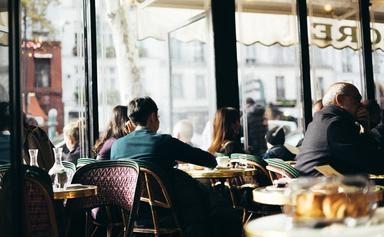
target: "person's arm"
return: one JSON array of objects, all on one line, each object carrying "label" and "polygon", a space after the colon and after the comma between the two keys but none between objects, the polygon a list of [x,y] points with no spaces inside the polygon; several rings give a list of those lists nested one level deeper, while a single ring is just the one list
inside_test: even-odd
[{"label": "person's arm", "polygon": [[327,133],[329,145],[331,147],[333,156],[337,160],[333,161],[339,166],[348,168],[350,167],[359,172],[372,173],[378,173],[383,172],[384,168],[383,163],[379,160],[382,156],[383,152],[378,149],[375,142],[369,139],[366,134],[360,135],[350,124],[343,121],[335,121],[329,127]]},{"label": "person's arm", "polygon": [[170,143],[169,149],[171,149],[171,152],[177,161],[178,160],[184,162],[202,166],[213,168],[217,166],[217,163],[215,157],[211,154],[198,148],[193,147],[172,137]]}]

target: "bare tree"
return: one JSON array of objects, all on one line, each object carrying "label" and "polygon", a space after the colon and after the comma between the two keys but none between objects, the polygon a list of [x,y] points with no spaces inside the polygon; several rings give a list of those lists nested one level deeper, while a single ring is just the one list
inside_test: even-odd
[{"label": "bare tree", "polygon": [[137,20],[136,16],[137,6],[135,2],[127,0],[123,1],[112,0],[103,0],[106,8],[106,17],[111,28],[116,55],[117,65],[120,96],[122,102],[127,102],[133,98],[141,95],[144,93],[140,78],[140,72],[138,63],[139,55],[138,47],[136,47],[137,31]]},{"label": "bare tree", "polygon": [[[46,16],[48,7],[52,4],[59,4],[61,0],[38,0],[40,1],[32,0],[21,0],[21,8],[23,28],[24,34],[23,36],[24,40],[33,39],[40,36],[47,37],[51,34],[54,34],[55,31],[53,26],[49,19],[48,20]],[[32,29],[29,35],[26,28]]]}]

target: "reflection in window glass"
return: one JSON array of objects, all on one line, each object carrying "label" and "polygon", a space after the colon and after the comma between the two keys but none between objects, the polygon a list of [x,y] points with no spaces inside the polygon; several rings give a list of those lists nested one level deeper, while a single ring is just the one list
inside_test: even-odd
[{"label": "reflection in window glass", "polygon": [[[5,0],[4,3],[0,8],[0,64],[0,165],[4,163],[9,163],[11,158],[10,153],[10,123],[9,90],[9,73],[8,50],[8,14],[6,10],[7,3]],[[5,216],[2,212],[0,215]],[[1,8],[3,5],[5,9]]]},{"label": "reflection in window glass", "polygon": [[[206,20],[180,27],[193,17],[205,11],[205,1],[194,1],[190,7],[187,3],[181,8],[165,6],[160,2],[154,1],[150,4],[143,6],[132,1],[109,0],[111,1],[96,0],[98,52],[98,87],[104,89],[99,91],[99,130],[104,130],[110,117],[112,108],[118,104],[126,105],[128,101],[137,96],[151,96],[159,106],[160,124],[159,132],[171,133],[176,122],[181,119],[188,119],[193,123],[194,131],[193,144],[201,145],[201,135],[209,117],[209,107],[215,103],[210,100],[214,95],[196,98],[198,94],[197,89],[206,88],[208,78],[207,73],[207,43],[205,34],[207,34]],[[202,75],[204,79],[199,79],[196,75]]]},{"label": "reflection in window glass", "polygon": [[184,97],[184,91],[183,80],[182,75],[178,74],[174,74],[173,76],[172,74],[172,83],[171,81],[172,87],[172,94],[174,99],[183,99]]},{"label": "reflection in window glass", "polygon": [[359,32],[359,17],[358,13],[359,5],[358,1],[351,0],[337,1],[326,0],[321,2],[312,1],[308,1],[308,15],[310,42],[310,49],[312,98],[314,102],[321,98],[328,87],[335,82],[342,81],[353,83],[360,91],[363,96],[365,95],[362,65],[362,59],[361,42]]},{"label": "reflection in window glass", "polygon": [[[33,0],[21,2],[21,70],[21,80],[24,112],[28,118],[34,119],[38,126],[44,129],[53,143],[57,146],[64,146],[63,127],[74,120],[85,119],[85,90],[84,55],[84,40],[83,33],[84,29],[82,1],[43,1]],[[80,157],[88,157],[88,142],[86,138],[87,131],[85,126],[81,126],[79,140],[74,142],[80,147]]]},{"label": "reflection in window glass", "polygon": [[286,133],[286,142],[295,146],[302,136],[302,111],[301,84],[299,77],[298,41],[297,18],[295,10],[296,1],[274,1],[253,0],[249,1],[239,1],[237,8],[238,12],[236,16],[237,34],[237,46],[241,102],[240,106],[243,113],[242,122],[244,130],[244,145],[251,153],[259,155],[267,150],[265,138],[266,131],[276,126],[283,126]]},{"label": "reflection in window glass", "polygon": [[285,83],[284,76],[278,76],[274,77],[276,78],[276,94],[277,100],[284,100],[285,98]]},{"label": "reflection in window glass", "polygon": [[51,71],[50,63],[50,59],[42,59],[36,58],[35,61],[35,83],[36,83],[35,87],[38,88],[46,88],[50,87],[50,69]]},{"label": "reflection in window glass", "polygon": [[[10,104],[9,106],[10,98],[10,90],[9,86],[10,82],[9,73],[10,71],[8,57],[9,57],[8,26],[8,16],[7,7],[9,1],[5,0],[0,2],[0,165],[6,164],[11,162],[11,133],[10,120],[11,122],[10,113]],[[8,229],[5,225],[7,217],[10,213],[6,213],[6,210],[11,210],[5,206],[11,203],[6,200],[4,193],[4,189],[2,184],[5,171],[2,169],[0,177],[0,197],[0,216],[1,236],[9,236],[10,234]],[[12,222],[9,224],[17,224]]]},{"label": "reflection in window glass", "polygon": [[205,79],[203,75],[196,75],[196,99],[201,98],[206,98],[206,92]]},{"label": "reflection in window glass", "polygon": [[384,9],[384,2],[377,0],[373,0],[372,3],[370,15],[371,15],[371,26],[372,32],[371,36],[373,52],[372,55],[373,60],[374,78],[376,89],[376,98],[381,108],[384,108],[384,74],[383,76],[384,68],[384,47],[383,43],[384,35],[383,36],[384,28],[384,23],[383,19]]}]

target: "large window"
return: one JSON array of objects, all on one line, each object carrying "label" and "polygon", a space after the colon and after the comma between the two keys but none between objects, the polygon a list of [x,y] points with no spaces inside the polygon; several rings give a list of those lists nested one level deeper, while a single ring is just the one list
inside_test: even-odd
[{"label": "large window", "polygon": [[160,122],[160,132],[171,133],[176,122],[181,119],[187,119],[191,121],[194,127],[193,144],[202,145],[201,134],[214,109],[214,104],[212,99],[215,95],[211,93],[209,98],[207,97],[208,81],[215,81],[209,73],[210,65],[208,55],[208,22],[203,14],[206,10],[207,2],[203,0],[199,1],[187,2],[180,7],[172,7],[159,1],[154,1],[149,4],[145,3],[141,4],[132,1],[106,0],[96,0],[97,22],[98,68],[98,87],[104,89],[99,91],[99,130],[104,130],[109,120],[112,108],[118,104],[126,105],[133,98],[137,96],[151,96],[159,106]]},{"label": "large window", "polygon": [[[15,159],[15,155],[11,156],[11,140],[10,107],[10,88],[9,73],[10,71],[8,57],[9,57],[8,26],[8,14],[7,9],[8,1],[0,1],[0,165],[3,165],[5,163],[10,163],[12,159]],[[0,203],[0,213],[2,221],[0,221],[0,225],[2,230],[2,235],[6,236],[10,234],[7,227],[11,226],[16,223],[6,223],[11,225],[5,226],[6,217],[15,213],[13,209],[11,213],[7,213],[7,210],[11,210],[6,206],[10,204],[10,200],[6,199],[4,194],[3,177],[1,180],[0,195],[4,198],[1,198]]]},{"label": "large window", "polygon": [[[83,6],[82,1],[43,1],[34,0],[30,1],[21,1],[21,80],[24,112],[29,120],[43,128],[56,146],[64,145],[63,128],[71,121],[85,120],[85,91],[84,38]],[[87,128],[86,123],[78,123],[83,124],[80,128],[80,134],[78,143],[80,147],[81,157],[87,157],[91,155],[88,151],[89,145],[87,138]]]},{"label": "large window", "polygon": [[384,46],[383,42],[384,37],[383,33],[384,27],[384,22],[383,18],[384,14],[384,2],[377,0],[373,0],[372,3],[370,15],[371,15],[371,26],[372,32],[371,36],[373,53],[372,52],[374,74],[374,78],[376,90],[376,98],[381,108],[384,108],[384,74],[383,76],[384,68]]},{"label": "large window", "polygon": [[[275,1],[254,0],[250,1],[238,1],[236,22],[237,32],[237,43],[241,108],[243,113],[242,122],[244,129],[244,147],[255,154],[260,154],[266,151],[265,133],[276,126],[284,126],[286,134],[286,142],[292,145],[296,145],[302,135],[302,100],[300,92],[301,87],[298,52],[298,41],[297,18],[295,10],[296,1]],[[272,8],[278,4],[279,7]]]},{"label": "large window", "polygon": [[[10,123],[9,125],[10,120],[7,121],[6,119],[9,115],[10,110],[9,107],[9,73],[8,50],[8,22],[7,1],[3,1],[4,4],[0,4],[0,59],[1,57],[0,64],[0,121],[0,163],[5,162],[10,162],[11,157],[10,144]],[[5,213],[0,213],[0,215],[5,216]]]},{"label": "large window", "polygon": [[325,0],[323,1],[307,1],[308,7],[308,16],[310,52],[312,96],[313,102],[319,99],[324,95],[324,91],[332,84],[339,81],[343,81],[353,83],[360,91],[365,98],[365,91],[363,72],[359,16],[359,2],[352,0],[337,1]]}]

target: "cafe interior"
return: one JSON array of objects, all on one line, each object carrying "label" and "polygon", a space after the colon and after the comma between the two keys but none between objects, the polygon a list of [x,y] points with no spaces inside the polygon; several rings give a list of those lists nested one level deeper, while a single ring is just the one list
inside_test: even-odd
[{"label": "cafe interior", "polygon": [[[375,101],[381,117],[384,106],[384,0],[43,0],[0,0],[0,236],[248,236],[328,236],[384,236],[384,163],[378,162],[374,172],[356,172],[349,168],[356,164],[348,161],[350,153],[335,154],[345,162],[347,172],[332,165],[332,161],[315,166],[317,177],[304,174],[297,164],[310,145],[309,134],[321,135],[325,132],[313,125],[328,106],[325,97],[334,83],[346,83],[356,89],[363,108],[365,101]],[[175,166],[165,171],[150,162],[140,162],[131,156],[113,159],[115,144],[105,160],[100,154],[100,142],[110,129],[118,104],[125,108],[126,130],[124,138],[137,132],[139,127],[131,115],[132,99],[151,97],[156,104],[157,133],[182,141],[187,152],[176,153],[176,147],[167,148]],[[211,150],[217,132],[216,119],[222,108],[236,112],[238,131],[233,141],[240,146],[235,150]],[[201,152],[215,160],[214,166],[191,162],[185,157],[192,156],[189,152]],[[282,138],[281,146],[293,157],[288,160],[270,153],[279,134]],[[354,117],[352,123],[362,129],[355,135],[371,134],[371,130],[383,125],[384,119],[379,117],[378,127],[367,128]],[[314,104],[321,100],[325,107],[317,110]],[[363,152],[361,164],[372,157]],[[380,159],[384,153],[377,152],[374,159]],[[313,148],[319,151],[332,143]]]}]

